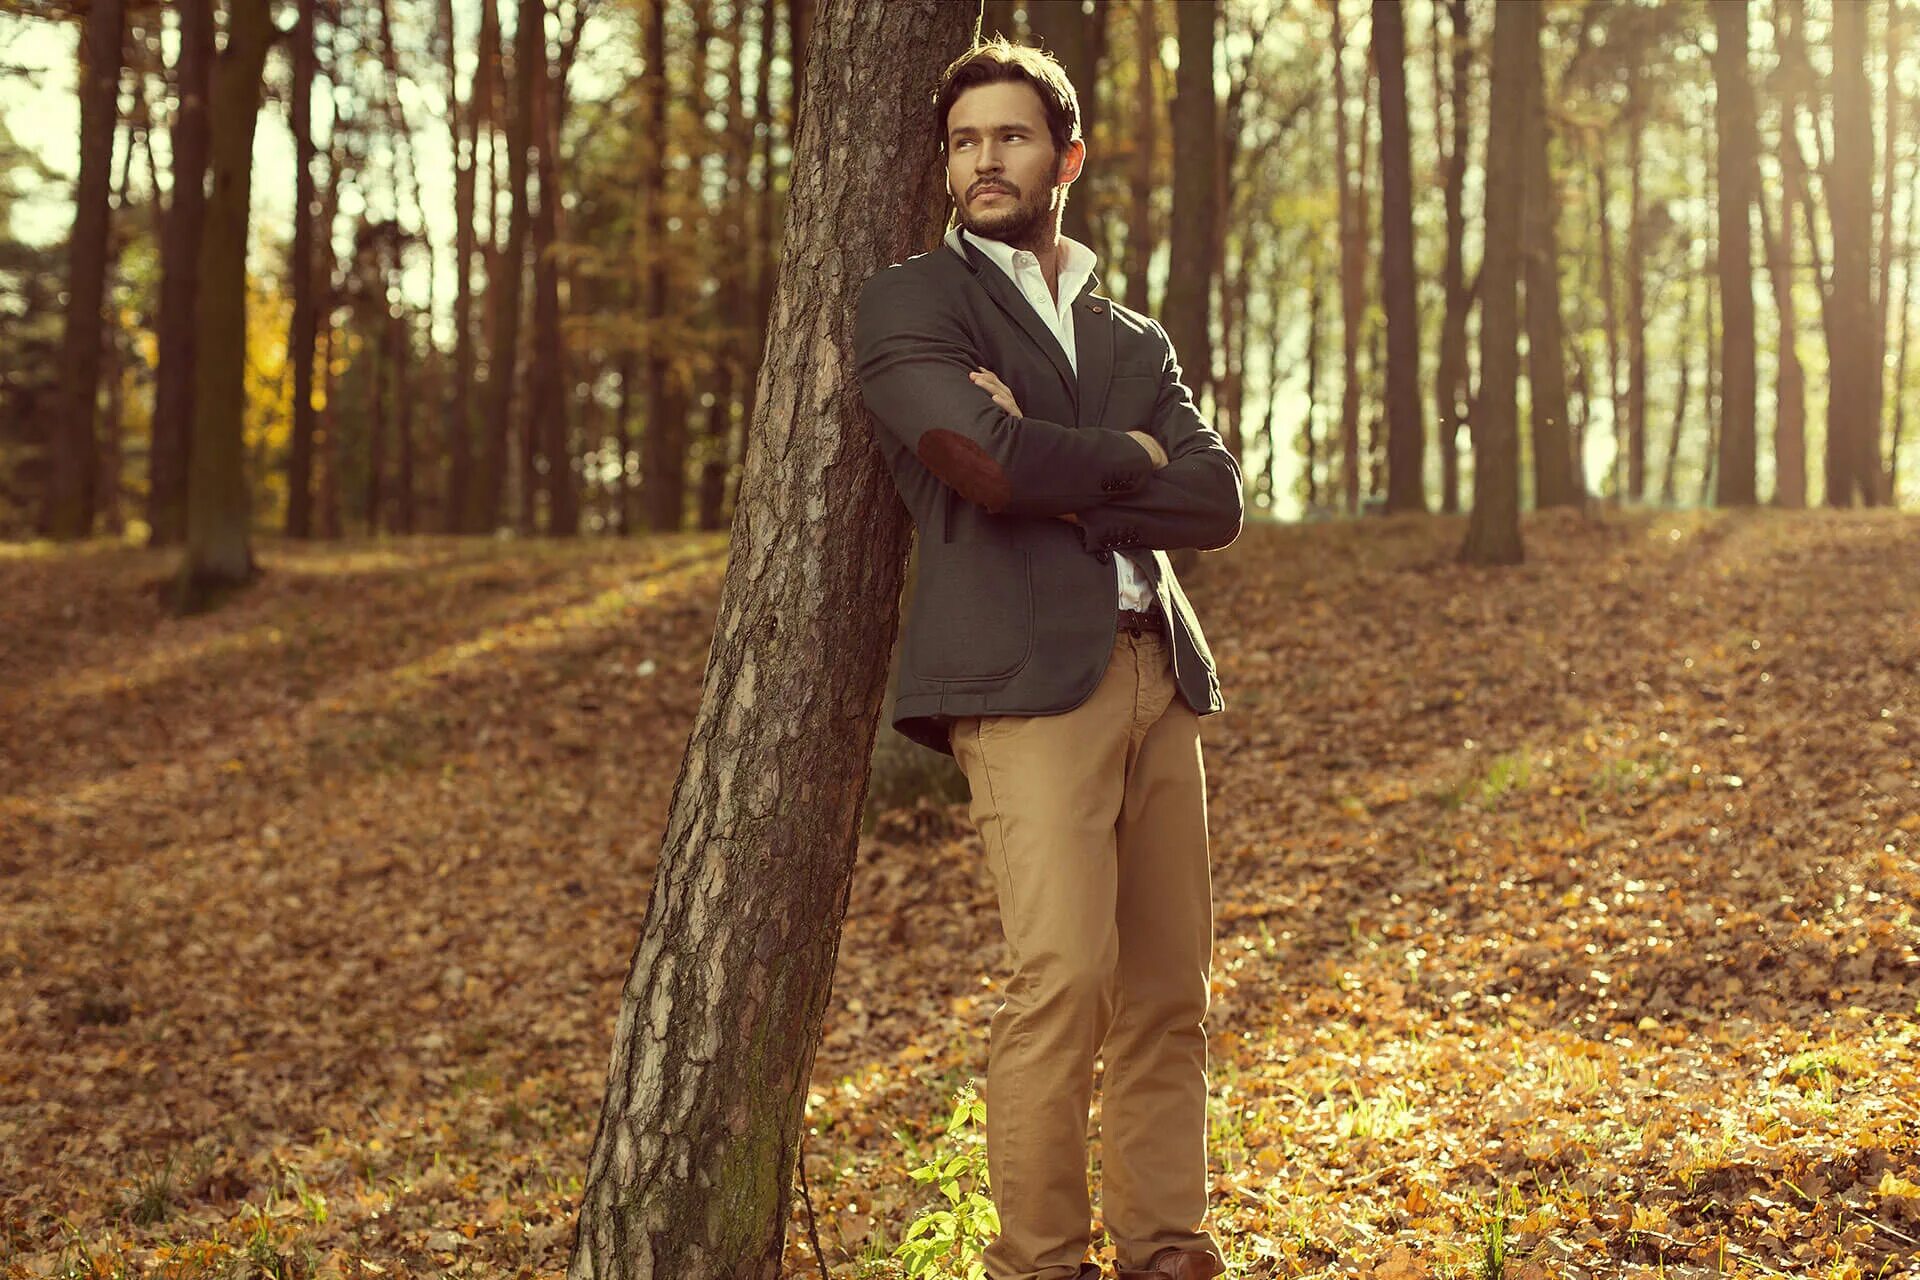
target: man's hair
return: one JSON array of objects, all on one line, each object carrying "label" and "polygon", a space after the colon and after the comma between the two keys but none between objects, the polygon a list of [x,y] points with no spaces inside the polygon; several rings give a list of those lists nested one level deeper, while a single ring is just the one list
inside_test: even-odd
[{"label": "man's hair", "polygon": [[947,148],[947,122],[950,108],[963,91],[983,84],[1018,81],[1028,84],[1039,94],[1057,159],[1063,155],[1070,143],[1081,136],[1077,95],[1061,64],[1047,51],[1011,43],[1000,35],[989,40],[979,41],[950,64],[942,74],[935,97],[936,118],[943,155]]}]

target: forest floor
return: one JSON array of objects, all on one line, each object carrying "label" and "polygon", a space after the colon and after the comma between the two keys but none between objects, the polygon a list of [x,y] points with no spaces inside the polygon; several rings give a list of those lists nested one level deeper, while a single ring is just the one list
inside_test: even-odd
[{"label": "forest floor", "polygon": [[[1920,1271],[1920,519],[1881,512],[1744,513],[1528,516],[1525,565],[1485,571],[1454,564],[1459,517],[1247,528],[1230,551],[1204,557],[1187,585],[1219,661],[1228,710],[1204,720],[1217,930],[1211,1048],[1212,1225],[1238,1277],[1890,1276]],[[626,974],[705,661],[725,558],[724,534],[615,544],[418,539],[330,546],[264,545],[265,578],[214,615],[167,619],[154,595],[172,557],[114,546],[0,551],[0,1275],[556,1276],[564,1263]],[[804,1167],[828,1271],[872,1278],[934,1192],[908,1175],[927,1151],[965,1147],[944,1131],[957,1089],[982,1073],[1003,955],[992,891],[963,804],[891,812],[864,838],[809,1108]],[[796,1193],[786,1267],[817,1275],[802,1198]]]}]

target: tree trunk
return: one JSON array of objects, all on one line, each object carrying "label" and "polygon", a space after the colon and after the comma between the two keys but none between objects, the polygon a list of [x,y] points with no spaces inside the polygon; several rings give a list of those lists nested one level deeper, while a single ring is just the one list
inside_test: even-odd
[{"label": "tree trunk", "polygon": [[1331,0],[1332,35],[1334,135],[1342,315],[1342,392],[1340,422],[1341,471],[1340,493],[1348,515],[1359,511],[1360,477],[1358,354],[1363,304],[1364,244],[1357,212],[1353,178],[1348,159],[1347,81],[1344,64],[1346,37],[1340,0]]},{"label": "tree trunk", "polygon": [[1833,67],[1834,139],[1829,207],[1833,241],[1831,369],[1827,435],[1827,502],[1829,506],[1874,505],[1880,500],[1878,434],[1881,373],[1871,276],[1873,127],[1866,71],[1866,5],[1836,4],[1833,15]]},{"label": "tree trunk", "polygon": [[744,214],[748,194],[747,169],[751,139],[746,120],[741,71],[748,31],[742,13],[746,0],[732,0],[733,20],[728,23],[727,125],[724,137],[725,183],[720,204],[722,217],[718,291],[719,317],[715,398],[712,406],[697,498],[699,528],[710,530],[724,529],[727,515],[727,484],[734,454],[736,384],[742,363],[742,346],[736,330],[743,303],[742,263],[745,259]]},{"label": "tree trunk", "polygon": [[313,444],[316,421],[312,395],[317,325],[314,270],[315,188],[312,169],[315,153],[311,115],[311,102],[317,59],[316,0],[299,0],[296,25],[291,35],[294,76],[291,110],[296,159],[292,257],[289,265],[292,299],[289,351],[294,390],[287,476],[288,500],[284,530],[289,539],[307,539],[312,535]]},{"label": "tree trunk", "polygon": [[1155,187],[1161,101],[1156,82],[1160,64],[1160,39],[1157,18],[1157,0],[1134,0],[1131,10],[1136,36],[1136,64],[1133,130],[1134,151],[1128,174],[1131,202],[1127,228],[1124,288],[1115,296],[1125,305],[1151,314],[1158,308],[1150,293],[1150,268],[1159,243],[1152,198]]},{"label": "tree trunk", "polygon": [[642,445],[643,499],[651,532],[677,532],[684,519],[684,408],[673,384],[676,380],[661,333],[665,329],[669,305],[668,260],[670,255],[665,204],[667,105],[665,0],[651,0],[647,12],[647,142],[644,161],[643,222],[645,229],[645,313],[647,320],[647,413]]},{"label": "tree trunk", "polygon": [[1628,300],[1626,320],[1628,357],[1627,498],[1635,503],[1644,499],[1646,484],[1647,417],[1646,304],[1646,260],[1647,216],[1644,195],[1644,140],[1647,110],[1647,71],[1636,57],[1629,68],[1626,114],[1629,181],[1627,272]]},{"label": "tree trunk", "polygon": [[471,532],[473,470],[471,406],[476,367],[473,337],[473,307],[471,269],[475,251],[475,187],[478,134],[475,125],[479,71],[464,103],[460,96],[453,0],[442,0],[439,12],[449,108],[448,126],[454,167],[454,208],[455,220],[454,381],[444,405],[447,464],[443,529],[449,533]]},{"label": "tree trunk", "polygon": [[1756,110],[1748,74],[1748,13],[1745,5],[1713,5],[1711,9],[1718,39],[1714,58],[1716,142],[1718,173],[1718,277],[1722,311],[1722,382],[1715,503],[1722,507],[1755,505],[1757,496],[1755,309],[1752,278],[1750,209],[1758,186]]},{"label": "tree trunk", "polygon": [[118,122],[117,93],[123,62],[124,0],[94,0],[85,20],[80,53],[80,164],[75,190],[75,216],[68,254],[68,303],[64,318],[61,378],[63,412],[51,431],[52,449],[45,527],[54,539],[82,539],[92,533],[97,457],[96,419],[102,351],[113,155]]},{"label": "tree trunk", "polygon": [[1374,57],[1379,70],[1381,103],[1381,289],[1386,318],[1387,510],[1426,512],[1424,489],[1425,437],[1419,386],[1419,334],[1413,240],[1411,150],[1405,79],[1405,35],[1400,0],[1373,0]]},{"label": "tree trunk", "polygon": [[579,534],[578,502],[572,479],[572,453],[569,430],[569,378],[567,354],[560,333],[559,269],[554,255],[559,236],[560,180],[556,152],[558,144],[557,105],[559,86],[547,63],[545,34],[546,0],[520,0],[521,28],[540,32],[539,40],[516,39],[516,52],[524,50],[532,64],[523,81],[530,89],[531,141],[535,148],[539,198],[532,218],[533,274],[534,283],[532,348],[529,372],[526,419],[529,436],[538,441],[537,452],[545,463],[545,476],[529,476],[529,484],[546,494],[546,531],[553,537],[573,537]]},{"label": "tree trunk", "polygon": [[1524,206],[1523,211],[1524,274],[1528,341],[1528,375],[1535,505],[1540,509],[1577,504],[1585,493],[1571,448],[1556,231],[1558,197],[1549,156],[1550,134],[1539,38],[1544,12],[1542,5],[1522,5],[1534,24],[1534,34],[1522,44],[1528,54],[1523,121]]},{"label": "tree trunk", "polygon": [[1468,157],[1471,46],[1466,0],[1448,0],[1450,61],[1448,88],[1451,140],[1445,150],[1444,203],[1446,242],[1442,279],[1445,302],[1435,391],[1439,422],[1439,445],[1442,468],[1442,511],[1452,515],[1460,510],[1459,435],[1466,390],[1467,326],[1470,303],[1464,281],[1464,223],[1463,198]]},{"label": "tree trunk", "polygon": [[194,429],[189,470],[187,548],[174,602],[182,612],[193,612],[212,604],[223,589],[245,583],[256,572],[251,550],[251,512],[244,462],[245,364],[247,352],[246,273],[252,151],[266,56],[275,31],[267,5],[235,2],[229,14],[228,38],[212,72],[211,119],[211,186],[200,258]]},{"label": "tree trunk", "polygon": [[[480,522],[476,531],[490,532],[501,517],[506,492],[507,462],[511,444],[522,292],[529,210],[528,190],[533,60],[524,47],[528,35],[522,27],[515,35],[515,80],[507,143],[510,212],[505,247],[492,259],[488,290],[494,309],[494,340],[488,356],[488,401],[487,458],[482,477]],[[482,0],[483,22],[494,18],[494,0]],[[522,476],[523,486],[532,478]]]},{"label": "tree trunk", "polygon": [[1486,565],[1519,563],[1524,559],[1519,516],[1519,459],[1517,426],[1518,328],[1517,287],[1524,184],[1522,116],[1527,96],[1528,43],[1538,41],[1538,28],[1526,5],[1504,4],[1495,8],[1486,172],[1485,254],[1481,271],[1480,381],[1478,402],[1471,421],[1475,471],[1473,504],[1460,556],[1467,563]]},{"label": "tree trunk", "polygon": [[199,255],[205,204],[204,186],[209,144],[207,104],[214,47],[212,0],[179,0],[179,50],[176,66],[178,106],[171,128],[172,180],[162,239],[160,301],[156,337],[158,356],[155,384],[147,508],[150,546],[176,545],[185,539],[186,480],[191,434]]},{"label": "tree trunk", "polygon": [[1220,0],[1189,0],[1177,9],[1180,60],[1173,106],[1174,175],[1171,253],[1179,268],[1169,273],[1164,326],[1196,400],[1211,383],[1212,358],[1209,313],[1217,149],[1215,92],[1212,72],[1215,28]]},{"label": "tree trunk", "polygon": [[[1041,45],[1056,56],[1077,93],[1082,137],[1091,142],[1097,113],[1101,63],[1105,52],[1107,9],[1103,4],[1088,15],[1077,4],[1027,5],[1030,31]],[[1091,181],[1073,183],[1063,215],[1061,232],[1081,243],[1093,245]]]},{"label": "tree trunk", "polygon": [[[808,108],[797,143],[792,206],[760,417],[751,433],[736,525],[751,530],[755,555],[733,557],[725,579],[704,691],[678,778],[642,933],[627,976],[568,1277],[669,1276],[684,1280],[777,1276],[805,1101],[850,886],[868,760],[882,703],[910,529],[855,394],[815,397],[820,350],[840,352],[839,380],[848,384],[855,295],[867,272],[935,245],[946,201],[929,103],[938,73],[969,44],[976,16],[968,6],[911,0],[870,8],[853,0],[826,0],[815,25]],[[842,500],[816,507],[810,496],[838,487]]]}]

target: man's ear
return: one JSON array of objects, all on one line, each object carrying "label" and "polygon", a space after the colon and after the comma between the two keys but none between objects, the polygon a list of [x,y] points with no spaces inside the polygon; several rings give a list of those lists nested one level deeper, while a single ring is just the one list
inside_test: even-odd
[{"label": "man's ear", "polygon": [[1056,185],[1064,185],[1077,179],[1083,167],[1086,150],[1084,139],[1075,139],[1068,147],[1062,161],[1060,174]]}]

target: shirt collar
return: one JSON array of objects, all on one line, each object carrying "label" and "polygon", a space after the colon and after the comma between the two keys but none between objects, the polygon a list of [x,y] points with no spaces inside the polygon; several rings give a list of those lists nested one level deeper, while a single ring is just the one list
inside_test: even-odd
[{"label": "shirt collar", "polygon": [[[1058,286],[1059,297],[1071,300],[1078,297],[1095,268],[1098,257],[1091,248],[1061,232],[1056,238],[1062,252]],[[960,242],[962,237],[989,257],[1011,280],[1018,282],[1016,254],[1029,266],[1037,268],[1037,260],[1006,242],[976,235],[963,228],[957,228],[947,241],[950,247],[964,258],[964,248]]]}]

